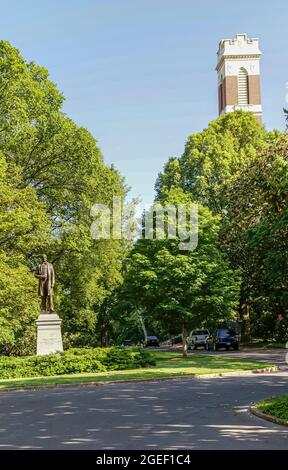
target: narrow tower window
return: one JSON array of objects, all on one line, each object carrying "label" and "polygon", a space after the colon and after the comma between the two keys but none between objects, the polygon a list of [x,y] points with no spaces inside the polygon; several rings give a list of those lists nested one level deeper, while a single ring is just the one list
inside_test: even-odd
[{"label": "narrow tower window", "polygon": [[248,91],[248,75],[247,71],[243,68],[240,68],[238,75],[238,104],[244,106],[249,104]]},{"label": "narrow tower window", "polygon": [[223,106],[223,84],[221,83],[219,87],[219,113],[220,115],[224,107]]}]

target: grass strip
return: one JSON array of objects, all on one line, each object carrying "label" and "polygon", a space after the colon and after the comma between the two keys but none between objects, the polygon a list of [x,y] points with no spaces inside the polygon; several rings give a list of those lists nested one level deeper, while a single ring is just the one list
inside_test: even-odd
[{"label": "grass strip", "polygon": [[179,353],[159,352],[155,352],[156,365],[152,367],[117,371],[117,370],[107,372],[85,373],[56,376],[9,379],[4,379],[0,380],[0,390],[4,390],[9,388],[20,388],[35,387],[66,384],[77,384],[93,382],[118,381],[124,381],[134,379],[149,379],[170,378],[219,373],[232,372],[252,371],[261,368],[274,366],[273,364],[253,361],[237,358],[230,358],[222,356],[204,355],[198,356],[190,353],[186,359]]}]

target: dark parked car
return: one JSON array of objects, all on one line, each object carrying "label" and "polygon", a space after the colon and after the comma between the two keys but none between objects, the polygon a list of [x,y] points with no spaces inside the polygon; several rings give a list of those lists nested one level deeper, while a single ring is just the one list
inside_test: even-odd
[{"label": "dark parked car", "polygon": [[213,349],[216,351],[221,348],[226,348],[224,349],[229,350],[231,348],[235,350],[239,350],[239,337],[236,333],[235,330],[227,328],[220,328],[215,331],[215,333],[210,336],[207,341],[207,348],[208,350]]},{"label": "dark parked car", "polygon": [[122,346],[127,347],[129,347],[133,345],[133,344],[132,340],[128,339],[127,339],[123,341]]},{"label": "dark parked car", "polygon": [[160,347],[160,343],[159,339],[155,336],[147,336],[146,340],[144,342],[145,347]]}]

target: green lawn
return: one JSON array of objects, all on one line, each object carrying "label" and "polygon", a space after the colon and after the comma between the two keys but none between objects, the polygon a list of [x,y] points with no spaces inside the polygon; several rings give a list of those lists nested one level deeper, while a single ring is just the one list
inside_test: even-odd
[{"label": "green lawn", "polygon": [[288,425],[288,395],[285,396],[282,396],[269,399],[264,401],[257,404],[257,408],[263,413],[279,418],[286,420]]},{"label": "green lawn", "polygon": [[156,365],[152,367],[139,369],[116,371],[67,375],[43,377],[8,379],[4,379],[0,380],[0,390],[7,388],[31,387],[60,384],[71,384],[106,381],[117,381],[133,379],[149,379],[158,378],[191,376],[196,375],[228,372],[247,371],[272,366],[272,364],[260,362],[249,361],[235,358],[231,358],[207,355],[198,356],[190,354],[187,359],[183,358],[182,354],[178,353],[160,352],[155,352],[156,361]]}]

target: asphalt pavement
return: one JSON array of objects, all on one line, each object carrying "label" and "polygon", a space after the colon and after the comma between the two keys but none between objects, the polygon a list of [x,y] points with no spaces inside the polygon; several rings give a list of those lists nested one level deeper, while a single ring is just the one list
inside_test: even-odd
[{"label": "asphalt pavement", "polygon": [[[288,449],[288,427],[280,426],[251,415],[248,409],[250,404],[274,395],[288,394],[288,367],[285,361],[286,350],[270,351],[252,350],[222,354],[249,358],[277,363],[281,369],[279,373],[263,374],[254,374],[250,376],[203,379],[185,379],[153,382],[74,387],[0,392],[0,449],[116,449],[120,450],[197,449]],[[199,351],[195,354],[206,354]]]}]

